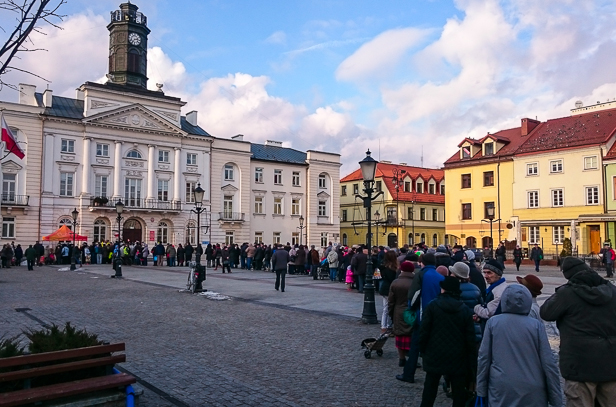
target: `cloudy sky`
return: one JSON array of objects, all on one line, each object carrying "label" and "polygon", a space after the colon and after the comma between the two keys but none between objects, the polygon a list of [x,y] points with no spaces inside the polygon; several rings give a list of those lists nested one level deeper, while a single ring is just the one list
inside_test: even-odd
[{"label": "cloudy sky", "polygon": [[[163,82],[165,94],[182,97],[188,103],[183,112],[199,110],[199,124],[214,136],[226,138],[243,133],[246,141],[261,142],[272,138],[299,150],[314,149],[340,153],[343,164],[342,176],[354,170],[368,148],[380,159],[420,166],[423,150],[424,166],[440,167],[464,137],[480,137],[489,132],[518,126],[523,116],[543,120],[567,115],[577,99],[587,105],[616,98],[616,24],[616,2],[583,0],[392,0],[377,2],[370,0],[147,0],[133,1],[147,17],[150,30],[148,61],[149,87]],[[24,55],[14,65],[47,78],[54,94],[73,97],[78,86],[86,81],[102,81],[107,70],[109,12],[118,8],[121,0],[70,0],[60,9],[65,16],[61,30],[45,28],[46,35],[33,36],[34,45],[48,50]],[[3,78],[12,83],[33,83],[42,91],[48,83],[14,72]],[[17,93],[4,87],[0,92],[2,100],[17,101]],[[12,22],[7,15],[0,15],[0,23],[5,30]]]}]

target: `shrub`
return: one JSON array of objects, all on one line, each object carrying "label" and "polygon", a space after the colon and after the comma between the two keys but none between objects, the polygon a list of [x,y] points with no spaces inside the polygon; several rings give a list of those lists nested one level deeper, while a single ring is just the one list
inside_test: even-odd
[{"label": "shrub", "polygon": [[92,346],[101,345],[103,341],[99,341],[97,334],[90,334],[84,329],[79,331],[68,322],[62,330],[54,324],[48,329],[34,330],[30,329],[23,332],[31,342],[28,349],[32,353],[39,353],[48,352]]},{"label": "shrub", "polygon": [[570,239],[569,238],[565,238],[563,241],[563,248],[560,254],[561,257],[571,256],[572,254],[572,244]]}]

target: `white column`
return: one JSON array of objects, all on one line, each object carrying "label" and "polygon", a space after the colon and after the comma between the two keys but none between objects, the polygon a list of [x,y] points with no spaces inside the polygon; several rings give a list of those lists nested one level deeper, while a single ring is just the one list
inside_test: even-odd
[{"label": "white column", "polygon": [[146,199],[150,200],[151,199],[155,199],[157,195],[156,191],[155,178],[156,180],[155,173],[155,146],[150,144],[148,147],[148,165],[147,188],[147,195]]},{"label": "white column", "polygon": [[117,199],[122,197],[121,178],[121,161],[122,155],[121,151],[122,141],[115,141],[115,153],[114,168],[115,166],[114,173],[114,195],[113,197]]},{"label": "white column", "polygon": [[180,191],[181,169],[180,165],[181,161],[181,150],[179,147],[175,147],[175,151],[174,174],[174,196],[173,201],[181,201]]},{"label": "white column", "polygon": [[84,137],[83,142],[82,178],[82,188],[81,195],[90,195],[90,181],[91,165],[90,161],[91,153],[90,149],[91,141],[91,137]]},{"label": "white column", "polygon": [[49,133],[45,133],[44,140],[44,151],[48,153],[44,155],[44,162],[43,169],[44,167],[43,180],[43,194],[52,195],[53,193],[53,188],[54,166],[55,158],[54,135]]}]

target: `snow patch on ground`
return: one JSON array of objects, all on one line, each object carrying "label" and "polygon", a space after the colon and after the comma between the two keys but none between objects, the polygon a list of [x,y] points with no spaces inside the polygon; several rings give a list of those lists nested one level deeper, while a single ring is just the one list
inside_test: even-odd
[{"label": "snow patch on ground", "polygon": [[70,271],[70,267],[65,267],[67,268],[59,268],[58,271]]},{"label": "snow patch on ground", "polygon": [[228,300],[232,299],[228,296],[223,295],[219,293],[209,291],[200,293],[198,294],[209,299],[220,301],[224,300]]}]

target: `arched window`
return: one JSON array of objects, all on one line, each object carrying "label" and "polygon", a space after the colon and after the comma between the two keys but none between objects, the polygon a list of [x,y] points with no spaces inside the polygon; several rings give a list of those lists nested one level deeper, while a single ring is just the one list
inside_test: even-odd
[{"label": "arched window", "polygon": [[414,234],[410,233],[408,235],[408,243],[410,246],[414,245],[414,242],[413,235]]},{"label": "arched window", "polygon": [[104,242],[107,238],[107,226],[106,222],[102,219],[98,219],[94,222],[94,226],[93,228],[94,232],[94,236],[93,238],[94,242]]},{"label": "arched window", "polygon": [[427,234],[423,233],[421,235],[421,243],[424,243],[425,245],[426,241],[426,235]]},{"label": "arched window", "polygon": [[164,244],[168,243],[168,225],[166,222],[162,221],[158,223],[157,234],[157,242],[160,242]]},{"label": "arched window", "polygon": [[72,226],[73,222],[72,218],[68,217],[60,219],[59,223],[59,227],[63,226],[61,225],[66,225],[68,228],[72,230]]},{"label": "arched window", "polygon": [[346,233],[342,235],[342,244],[345,246],[349,245],[348,244],[348,238]]},{"label": "arched window", "polygon": [[126,155],[127,158],[134,158],[141,159],[142,157],[141,153],[139,151],[135,150],[130,150]]},{"label": "arched window", "polygon": [[191,244],[192,245],[196,245],[197,243],[196,234],[197,236],[197,226],[196,221],[192,220],[188,222],[186,229],[186,242]]},{"label": "arched window", "polygon": [[437,234],[434,234],[433,236],[433,240],[432,245],[434,246],[438,246],[438,238]]},{"label": "arched window", "polygon": [[448,246],[449,244],[449,236],[447,235],[445,235],[445,245]]},{"label": "arched window", "polygon": [[467,248],[476,248],[476,245],[477,241],[475,237],[471,236],[466,238],[466,244]]}]

